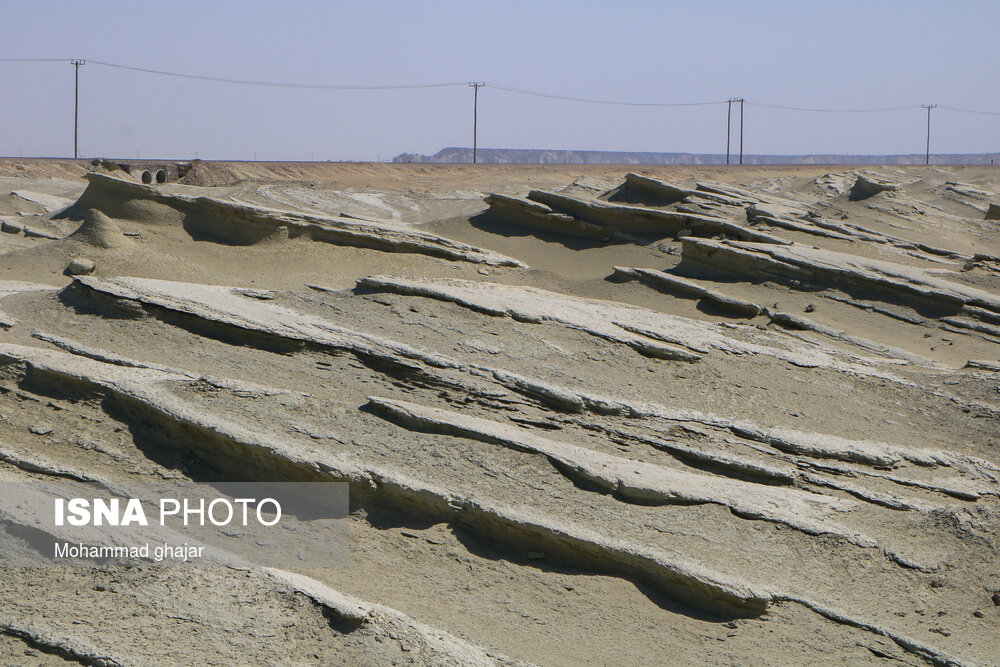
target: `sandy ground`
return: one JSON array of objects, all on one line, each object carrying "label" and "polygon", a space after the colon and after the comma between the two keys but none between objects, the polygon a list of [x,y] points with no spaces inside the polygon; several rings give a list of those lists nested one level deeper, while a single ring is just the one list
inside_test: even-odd
[{"label": "sandy ground", "polygon": [[[350,564],[301,571],[292,584],[263,572],[208,568],[7,569],[0,597],[0,664],[174,664],[998,664],[1000,499],[1000,243],[989,205],[1000,200],[1000,172],[989,168],[645,167],[629,178],[627,167],[200,163],[181,181],[143,188],[121,171],[89,176],[87,162],[0,160],[0,468],[7,480],[83,477],[124,484],[161,478],[351,481]],[[75,279],[66,269],[74,258],[96,266]]]}]

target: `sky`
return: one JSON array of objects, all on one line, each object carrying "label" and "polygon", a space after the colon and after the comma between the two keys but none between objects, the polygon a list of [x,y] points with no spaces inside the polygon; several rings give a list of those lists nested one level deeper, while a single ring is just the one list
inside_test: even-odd
[{"label": "sky", "polygon": [[[433,154],[443,147],[472,145],[473,91],[466,82],[487,82],[479,91],[478,147],[725,153],[727,106],[653,107],[590,104],[518,94],[502,86],[568,97],[643,103],[693,103],[745,98],[744,152],[771,154],[865,154],[924,153],[928,113],[919,105],[932,103],[932,153],[1000,152],[1000,115],[968,114],[947,107],[1000,113],[1000,86],[996,86],[998,3],[994,0],[825,0],[616,0],[376,0],[192,1],[148,2],[97,0],[68,2],[0,0],[0,58],[75,58],[201,76],[301,84],[365,86],[456,83],[447,87],[388,90],[319,90],[239,85],[134,72],[89,62],[80,68],[79,150],[82,157],[385,161],[402,152]],[[67,62],[0,62],[0,156],[67,156],[73,153],[74,67]],[[783,110],[759,105],[838,109],[914,107],[893,112],[825,113]],[[733,108],[733,147],[738,145],[738,112]]]}]

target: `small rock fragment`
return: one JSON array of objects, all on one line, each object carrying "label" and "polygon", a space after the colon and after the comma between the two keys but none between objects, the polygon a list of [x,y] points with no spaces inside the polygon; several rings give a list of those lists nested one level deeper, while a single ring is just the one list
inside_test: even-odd
[{"label": "small rock fragment", "polygon": [[67,275],[87,275],[93,272],[96,267],[95,263],[91,260],[83,258],[75,258],[70,262],[65,271]]},{"label": "small rock fragment", "polygon": [[44,231],[30,228],[26,226],[23,229],[25,237],[40,238],[51,240],[58,240],[59,237]]},{"label": "small rock fragment", "polygon": [[239,289],[240,293],[247,297],[254,298],[260,300],[274,300],[274,293],[268,290],[252,288]]},{"label": "small rock fragment", "polygon": [[815,311],[815,305],[810,303],[805,307],[804,312],[809,313],[811,313]]},{"label": "small rock fragment", "polygon": [[992,601],[995,606],[1000,606],[1000,591],[996,591],[998,592],[994,592],[991,598]]},{"label": "small rock fragment", "polygon": [[0,231],[7,233],[14,234],[20,233],[23,229],[23,226],[17,223],[5,220],[0,223]]},{"label": "small rock fragment", "polygon": [[42,436],[50,434],[53,430],[51,426],[43,424],[36,424],[29,427],[29,431],[33,434]]}]

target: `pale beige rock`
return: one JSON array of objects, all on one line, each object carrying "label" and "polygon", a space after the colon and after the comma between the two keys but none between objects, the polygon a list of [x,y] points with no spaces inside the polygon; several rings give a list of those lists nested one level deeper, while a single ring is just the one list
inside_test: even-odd
[{"label": "pale beige rock", "polygon": [[[6,481],[97,482],[117,491],[171,479],[345,479],[351,486],[351,562],[303,573],[221,568],[18,569],[0,585],[0,663],[231,664],[235,648],[263,664],[628,664],[730,664],[765,656],[772,664],[993,664],[996,622],[990,616],[1000,476],[996,441],[998,312],[986,296],[1000,293],[1000,248],[981,193],[1000,192],[994,170],[984,167],[879,167],[880,176],[905,188],[852,202],[846,194],[857,172],[807,166],[643,166],[636,177],[621,166],[404,165],[205,162],[160,189],[101,181],[62,215],[39,214],[41,205],[0,192],[1,211],[59,239],[0,234],[0,404],[0,475]],[[89,185],[76,161],[0,161],[0,187],[74,199]],[[484,215],[488,193],[530,218],[520,229]],[[97,261],[101,275],[71,281],[61,272],[77,254]],[[609,229],[657,222],[677,231],[657,239]],[[797,243],[742,242],[719,222]],[[742,323],[712,303],[755,305],[760,315]],[[88,243],[113,223],[130,245]],[[70,237],[90,208],[105,215]]]},{"label": "pale beige rock", "polygon": [[67,275],[75,276],[80,275],[86,275],[94,272],[96,265],[92,260],[85,258],[74,258],[67,266],[66,271]]}]

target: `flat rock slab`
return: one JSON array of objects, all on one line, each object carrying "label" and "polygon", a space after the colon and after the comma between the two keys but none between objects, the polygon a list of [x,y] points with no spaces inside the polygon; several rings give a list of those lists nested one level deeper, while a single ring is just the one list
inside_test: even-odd
[{"label": "flat rock slab", "polygon": [[682,257],[702,264],[774,278],[794,278],[818,284],[846,283],[864,286],[888,296],[925,298],[955,307],[967,304],[1000,313],[1000,297],[984,290],[946,279],[920,268],[797,244],[788,246],[730,241],[716,241],[689,237],[683,240]]},{"label": "flat rock slab", "polygon": [[751,302],[730,296],[704,286],[693,280],[661,271],[639,268],[614,267],[615,275],[622,278],[639,280],[651,286],[670,292],[706,300],[723,309],[731,311],[745,317],[754,317],[765,312],[765,308]]},{"label": "flat rock slab", "polygon": [[46,213],[51,213],[61,211],[72,205],[73,201],[69,199],[52,195],[25,190],[14,190],[11,194],[16,197],[36,204],[42,207]]},{"label": "flat rock slab", "polygon": [[[801,367],[822,367],[860,375],[869,375],[906,383],[902,378],[871,363],[827,348],[774,332],[763,332],[751,326],[731,324],[724,326],[659,312],[618,302],[571,296],[531,287],[450,279],[417,279],[386,276],[372,276],[358,280],[359,286],[373,290],[416,295],[454,302],[477,311],[534,323],[547,322],[583,331],[595,336],[626,345],[647,356],[686,361],[695,361],[714,350],[734,355],[762,355],[777,358]],[[728,327],[741,327],[741,332],[762,342],[751,342],[742,337],[727,335]]]}]

